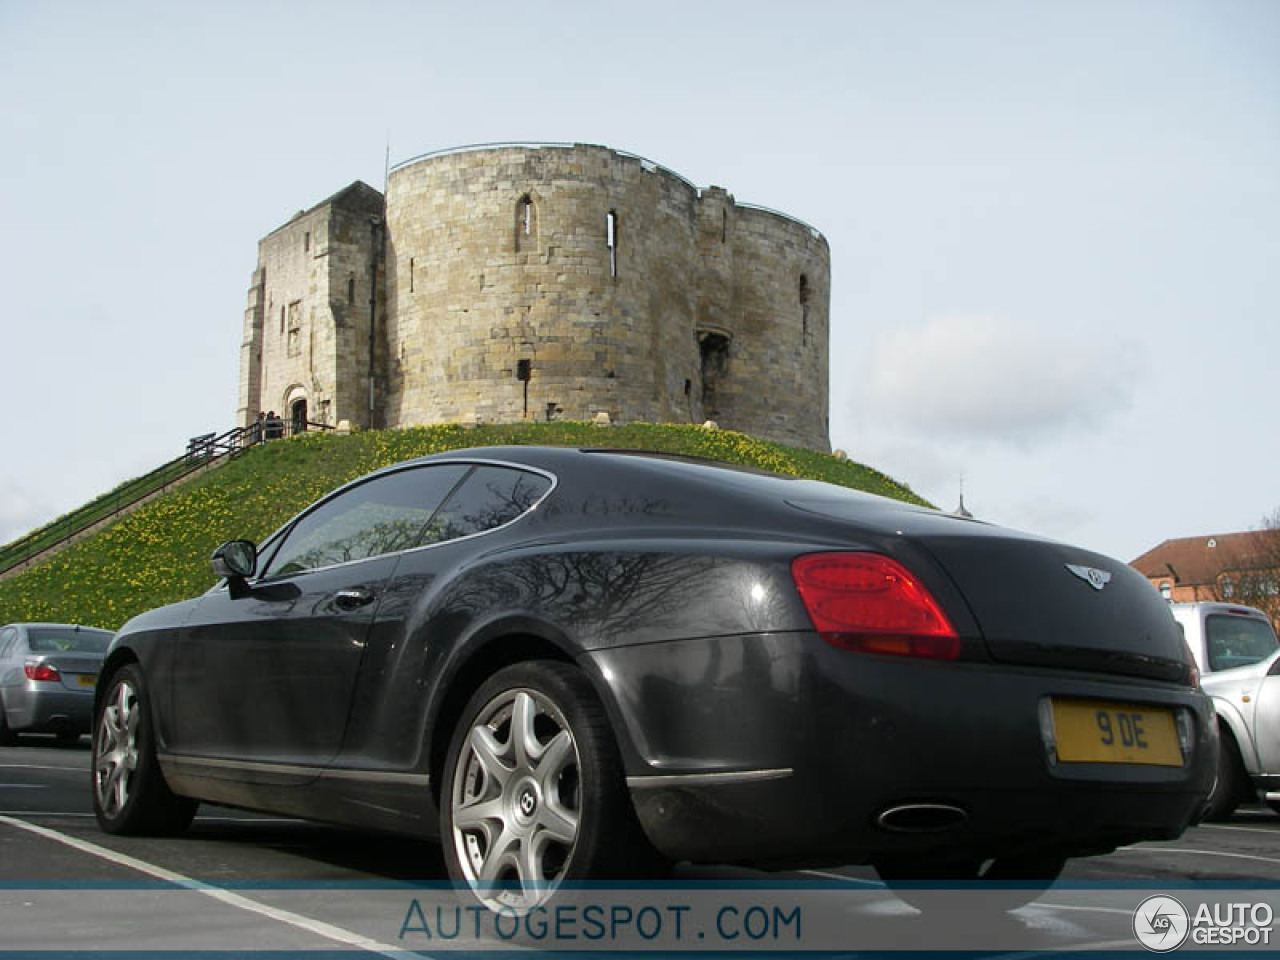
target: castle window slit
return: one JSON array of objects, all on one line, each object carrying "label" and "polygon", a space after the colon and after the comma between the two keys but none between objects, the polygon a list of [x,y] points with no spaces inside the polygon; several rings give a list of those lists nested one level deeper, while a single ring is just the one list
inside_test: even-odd
[{"label": "castle window slit", "polygon": [[809,340],[809,331],[808,327],[809,313],[809,302],[810,296],[807,275],[801,274],[799,281],[798,298],[801,309],[802,331],[802,343],[807,344]]},{"label": "castle window slit", "polygon": [[617,278],[618,223],[618,218],[616,212],[611,210],[607,215],[606,221],[607,233],[606,239],[609,252],[609,259],[610,277]]}]

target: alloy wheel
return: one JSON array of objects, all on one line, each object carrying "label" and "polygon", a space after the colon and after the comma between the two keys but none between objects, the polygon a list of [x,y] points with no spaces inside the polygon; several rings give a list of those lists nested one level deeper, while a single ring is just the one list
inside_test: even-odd
[{"label": "alloy wheel", "polygon": [[463,874],[478,898],[492,909],[528,910],[548,899],[564,877],[578,839],[582,813],[578,745],[563,713],[545,694],[525,688],[503,691],[478,712],[456,761],[451,800],[452,842]]},{"label": "alloy wheel", "polygon": [[134,774],[139,764],[138,727],[141,716],[140,704],[137,692],[129,681],[123,679],[113,690],[102,710],[95,739],[94,754],[95,786],[99,805],[104,815],[110,818],[120,815],[129,800]]}]

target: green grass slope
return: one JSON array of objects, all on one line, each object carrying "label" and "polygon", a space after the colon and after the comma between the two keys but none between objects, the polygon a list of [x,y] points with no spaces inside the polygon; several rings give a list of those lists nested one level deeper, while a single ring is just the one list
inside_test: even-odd
[{"label": "green grass slope", "polygon": [[207,559],[221,541],[239,536],[259,541],[322,494],[369,471],[411,458],[464,447],[518,444],[597,446],[655,450],[692,455],[835,483],[928,506],[905,486],[866,466],[817,453],[759,440],[742,434],[683,425],[649,424],[603,427],[579,423],[463,427],[450,425],[342,435],[316,433],[270,442],[152,502],[22,574],[0,582],[0,624],[18,621],[72,622],[115,629],[138,612],[199,594],[215,582]]},{"label": "green grass slope", "polygon": [[127,481],[13,542],[0,547],[0,569],[5,569],[89,526],[111,515],[193,471],[200,464],[189,462],[185,458],[167,464],[143,476]]}]

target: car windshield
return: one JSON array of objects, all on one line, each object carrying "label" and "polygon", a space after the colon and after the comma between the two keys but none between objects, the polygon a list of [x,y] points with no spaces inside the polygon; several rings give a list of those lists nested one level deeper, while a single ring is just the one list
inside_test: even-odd
[{"label": "car windshield", "polygon": [[1206,617],[1207,648],[1211,670],[1223,670],[1253,664],[1265,659],[1275,652],[1280,642],[1271,626],[1267,621],[1250,617],[1218,615]]},{"label": "car windshield", "polygon": [[69,652],[101,654],[105,652],[110,641],[111,634],[94,630],[76,630],[68,628],[32,628],[28,630],[30,651],[34,653],[54,653]]}]

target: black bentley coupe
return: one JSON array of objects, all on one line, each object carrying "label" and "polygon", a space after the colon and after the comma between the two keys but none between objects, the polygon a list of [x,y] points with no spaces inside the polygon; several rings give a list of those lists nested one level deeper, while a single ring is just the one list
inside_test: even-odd
[{"label": "black bentley coupe", "polygon": [[492,908],[538,904],[566,881],[627,876],[679,860],[779,867],[871,863],[891,885],[917,879],[1053,881],[1067,857],[1099,854],[1136,841],[1174,838],[1197,819],[1213,783],[1218,745],[1214,715],[1167,604],[1127,565],[1074,547],[835,486],[679,457],[618,450],[515,447],[458,451],[402,463],[350,483],[308,508],[261,544],[229,540],[212,557],[220,583],[200,597],[136,616],[117,633],[97,686],[92,774],[95,811],[103,829],[117,834],[181,831],[202,801],[440,839],[452,877]]}]

